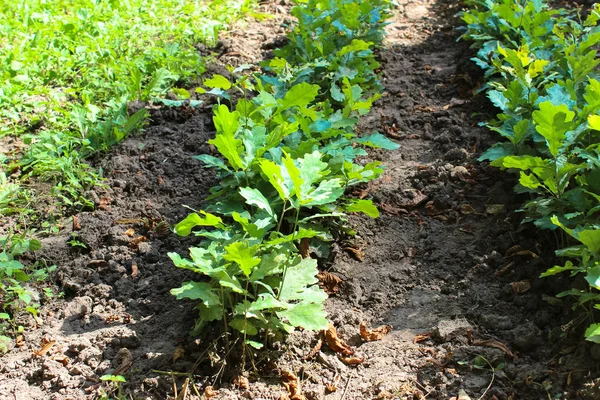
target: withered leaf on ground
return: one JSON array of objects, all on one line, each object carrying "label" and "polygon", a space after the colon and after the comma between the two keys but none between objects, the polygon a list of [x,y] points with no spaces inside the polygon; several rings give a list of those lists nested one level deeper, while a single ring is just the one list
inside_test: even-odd
[{"label": "withered leaf on ground", "polygon": [[141,242],[143,242],[147,241],[147,238],[144,236],[137,236],[139,237],[135,238],[129,243],[131,248],[133,249],[137,249],[137,248]]},{"label": "withered leaf on ground", "polygon": [[354,257],[354,258],[361,262],[365,259],[364,258],[365,255],[363,251],[356,247],[348,246],[349,247],[344,247],[344,250]]},{"label": "withered leaf on ground", "polygon": [[172,358],[172,362],[174,363],[178,360],[184,357],[185,353],[185,350],[181,347],[177,347],[173,353]]},{"label": "withered leaf on ground", "polygon": [[135,229],[133,228],[132,228],[128,229],[128,230],[124,232],[124,235],[131,237],[133,237],[135,233]]},{"label": "withered leaf on ground", "polygon": [[388,214],[396,216],[405,215],[403,214],[408,214],[408,211],[406,209],[400,208],[395,207],[388,204],[382,203],[384,204],[379,204],[378,206],[380,209]]},{"label": "withered leaf on ground", "polygon": [[306,400],[305,396],[301,394],[300,382],[297,376],[291,372],[286,370],[282,370],[281,375],[283,382],[283,384],[286,388],[289,394],[290,400]]},{"label": "withered leaf on ground", "polygon": [[104,319],[104,321],[106,324],[110,324],[111,323],[120,321],[120,316],[118,315],[110,315]]},{"label": "withered leaf on ground", "polygon": [[340,379],[340,375],[336,374],[331,382],[326,383],[325,387],[326,393],[332,393],[338,390],[337,384],[338,385]]},{"label": "withered leaf on ground", "polygon": [[106,210],[110,208],[110,204],[111,204],[112,200],[111,198],[103,197],[101,197],[100,200],[98,207],[98,208],[102,210]]},{"label": "withered leaf on ground", "polygon": [[72,221],[73,223],[72,227],[73,231],[77,231],[81,229],[81,227],[79,219],[77,216],[73,216],[73,217]]},{"label": "withered leaf on ground", "polygon": [[45,355],[57,342],[54,340],[49,340],[51,341],[46,341],[38,351],[34,351],[34,355],[40,357]]},{"label": "withered leaf on ground", "polygon": [[310,238],[302,238],[300,242],[299,247],[298,249],[302,258],[308,258],[310,255]]},{"label": "withered leaf on ground", "polygon": [[432,335],[432,333],[430,332],[426,332],[428,333],[420,334],[416,335],[414,339],[413,338],[413,343],[419,343],[423,341],[428,340]]},{"label": "withered leaf on ground", "polygon": [[486,206],[486,212],[491,215],[496,215],[504,212],[505,210],[505,205],[503,204],[489,204],[487,205]]},{"label": "withered leaf on ground", "polygon": [[522,250],[522,247],[519,245],[514,245],[507,249],[505,253],[505,257],[509,257],[515,253],[516,253]]},{"label": "withered leaf on ground", "polygon": [[130,369],[133,364],[133,356],[130,350],[126,348],[121,348],[118,355],[120,360],[119,366],[114,370],[113,375],[123,375]]},{"label": "withered leaf on ground", "polygon": [[511,285],[513,293],[517,294],[521,294],[527,292],[531,288],[531,284],[529,280],[524,280],[522,281],[516,282],[512,282]]},{"label": "withered leaf on ground", "polygon": [[304,360],[309,360],[311,359],[321,350],[323,342],[322,335],[320,334],[317,342],[313,348],[311,350],[303,359]]},{"label": "withered leaf on ground", "polygon": [[513,359],[516,359],[516,355],[503,343],[497,340],[491,339],[485,340],[481,340],[476,339],[472,340],[472,345],[476,346],[491,347],[499,349],[505,352],[507,356]]},{"label": "withered leaf on ground", "polygon": [[349,356],[347,357],[339,356],[340,360],[342,360],[345,364],[350,365],[357,365],[362,364],[365,360],[365,358],[364,357],[356,356]]},{"label": "withered leaf on ground", "polygon": [[344,355],[354,355],[354,349],[353,349],[341,339],[337,335],[337,331],[335,327],[330,323],[329,324],[328,329],[324,331],[325,340],[330,349],[336,352],[340,353]]},{"label": "withered leaf on ground", "polygon": [[70,360],[68,357],[63,354],[59,354],[59,355],[52,356],[51,359],[60,363],[64,366],[67,367],[68,363],[69,365]]},{"label": "withered leaf on ground", "polygon": [[371,329],[367,328],[366,322],[361,322],[359,327],[361,336],[364,340],[368,342],[380,340],[385,336],[392,330],[392,326],[388,325],[384,325],[377,327],[379,328]]},{"label": "withered leaf on ground", "polygon": [[329,295],[338,293],[340,284],[342,283],[342,279],[338,276],[329,272],[323,271],[316,275],[319,280],[319,286]]},{"label": "withered leaf on ground", "polygon": [[529,256],[534,259],[539,257],[537,254],[529,250],[522,250],[512,253],[511,253],[510,257],[521,256]]},{"label": "withered leaf on ground", "polygon": [[475,214],[476,212],[472,205],[468,204],[462,204],[460,207],[460,209],[461,213],[467,215],[471,214]]},{"label": "withered leaf on ground", "polygon": [[213,386],[207,386],[204,391],[204,397],[206,397],[206,399],[209,399],[215,396],[216,394],[215,390],[214,390]]},{"label": "withered leaf on ground", "polygon": [[434,201],[430,201],[426,203],[425,208],[427,215],[432,216],[436,216],[441,214],[445,211],[443,210],[439,210],[435,205]]},{"label": "withered leaf on ground", "polygon": [[248,389],[249,387],[249,379],[241,375],[239,375],[235,377],[233,381],[234,385],[242,389]]},{"label": "withered leaf on ground", "polygon": [[186,378],[183,384],[179,393],[175,399],[176,400],[183,400],[187,399],[188,390],[190,379],[188,378]]},{"label": "withered leaf on ground", "polygon": [[413,196],[410,200],[403,202],[397,205],[401,208],[412,208],[416,207],[421,204],[427,200],[428,200],[428,196],[424,194],[417,190],[413,190],[412,192]]},{"label": "withered leaf on ground", "polygon": [[132,269],[131,276],[132,278],[136,278],[139,272],[139,268],[138,268],[137,264],[133,263],[132,265]]}]

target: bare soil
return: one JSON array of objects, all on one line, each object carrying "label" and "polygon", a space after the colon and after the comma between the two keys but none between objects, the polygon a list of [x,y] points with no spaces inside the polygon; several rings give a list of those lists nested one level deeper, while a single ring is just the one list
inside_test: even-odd
[{"label": "bare soil", "polygon": [[[187,373],[195,379],[181,398],[198,399],[206,385],[215,385],[215,399],[279,399],[286,394],[278,370],[290,370],[300,377],[302,390],[307,399],[457,399],[460,389],[472,399],[600,399],[600,346],[582,341],[585,320],[570,311],[570,304],[551,297],[570,284],[566,279],[538,279],[539,274],[553,263],[554,240],[520,224],[520,215],[515,212],[523,200],[512,195],[513,178],[476,161],[477,156],[496,139],[478,123],[494,112],[482,96],[473,97],[480,75],[469,62],[468,45],[457,42],[456,3],[400,0],[380,57],[386,93],[360,125],[361,133],[379,130],[403,146],[395,152],[374,152],[371,156],[388,166],[382,179],[357,190],[355,195],[375,200],[383,214],[375,220],[352,215],[351,223],[359,235],[335,245],[326,269],[343,279],[340,291],[326,302],[327,313],[340,334],[366,361],[356,366],[345,365],[326,346],[306,360],[319,336],[314,332],[295,332],[271,350],[257,354],[246,385],[233,385],[231,369],[218,358],[224,356],[208,334],[198,339],[188,336],[196,314],[191,302],[176,301],[168,291],[192,276],[173,267],[167,252],[185,253],[196,239],[178,237],[161,229],[161,221],[176,224],[193,208],[200,208],[215,176],[191,156],[212,151],[207,142],[214,134],[210,108],[153,111],[153,122],[141,135],[126,140],[98,162],[106,177],[106,187],[91,193],[98,210],[77,214],[60,235],[46,238],[39,257],[57,264],[56,284],[65,297],[45,304],[39,318],[21,321],[26,327],[21,342],[0,359],[0,399],[97,399],[101,392],[100,375],[123,371],[127,381],[122,390],[136,399],[169,399],[181,392]],[[221,72],[223,64],[257,63],[283,42],[283,24],[289,17],[286,3],[265,5],[277,18],[242,25],[223,38],[212,69]],[[359,323],[392,326],[392,331],[380,341],[364,342],[359,335]],[[45,355],[35,356],[45,341],[56,341]],[[84,247],[67,244],[74,236]]]}]

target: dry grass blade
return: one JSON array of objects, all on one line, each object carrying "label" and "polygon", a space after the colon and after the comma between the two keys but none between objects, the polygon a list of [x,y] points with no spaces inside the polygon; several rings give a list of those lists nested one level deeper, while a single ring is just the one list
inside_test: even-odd
[{"label": "dry grass blade", "polygon": [[473,340],[472,341],[472,345],[476,346],[491,347],[499,349],[503,351],[507,354],[507,356],[513,359],[516,359],[516,355],[503,343],[497,340],[491,339],[485,340],[481,340],[475,339]]},{"label": "dry grass blade", "polygon": [[186,378],[183,385],[182,386],[181,390],[177,396],[175,400],[185,400],[188,396],[187,397],[188,392],[188,388],[190,380],[189,378]]},{"label": "dry grass blade", "polygon": [[34,355],[40,357],[44,356],[57,342],[54,340],[53,340],[46,342],[38,351],[34,351]]}]

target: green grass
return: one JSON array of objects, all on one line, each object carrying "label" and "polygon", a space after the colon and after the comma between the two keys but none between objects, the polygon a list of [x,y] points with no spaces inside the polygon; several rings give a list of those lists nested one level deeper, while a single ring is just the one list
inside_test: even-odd
[{"label": "green grass", "polygon": [[67,205],[86,207],[90,205],[82,196],[83,192],[96,184],[100,177],[80,160],[94,153],[107,149],[141,126],[145,117],[145,110],[132,116],[127,113],[127,103],[134,100],[147,100],[162,96],[169,90],[201,75],[205,69],[204,62],[194,46],[202,42],[210,45],[216,43],[218,32],[251,11],[256,0],[218,0],[214,1],[182,0],[17,0],[0,3],[0,137],[8,135],[18,136],[30,146],[20,160],[0,157],[0,172],[14,172],[19,166],[20,178],[33,177],[54,184],[53,195],[60,196]]}]

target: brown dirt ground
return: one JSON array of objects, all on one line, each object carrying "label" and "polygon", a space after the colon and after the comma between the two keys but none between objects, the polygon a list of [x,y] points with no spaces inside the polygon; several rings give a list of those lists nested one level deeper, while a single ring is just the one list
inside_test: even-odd
[{"label": "brown dirt ground", "polygon": [[[448,399],[458,396],[461,389],[472,399],[599,399],[599,346],[581,341],[583,321],[569,311],[569,304],[549,300],[569,282],[560,279],[544,280],[536,278],[552,261],[553,241],[519,224],[519,215],[514,212],[522,200],[512,195],[512,178],[475,161],[479,153],[495,139],[477,124],[492,112],[483,96],[473,97],[479,74],[468,62],[469,52],[465,43],[456,43],[456,3],[426,0],[400,1],[381,54],[383,80],[388,92],[361,124],[361,132],[380,130],[402,145],[398,151],[372,153],[388,167],[382,179],[355,192],[378,203],[383,215],[376,221],[352,215],[351,223],[359,235],[335,245],[326,269],[342,278],[341,291],[327,300],[326,311],[341,336],[366,360],[355,368],[345,365],[325,345],[311,360],[305,360],[318,339],[317,332],[295,332],[271,351],[256,354],[247,387],[235,387],[227,367],[221,375],[222,355],[208,334],[197,340],[188,336],[195,314],[192,303],[177,301],[168,292],[191,275],[175,269],[166,254],[171,251],[183,253],[195,240],[162,233],[151,226],[163,220],[173,225],[189,212],[183,205],[198,209],[214,181],[213,174],[190,156],[210,152],[207,141],[214,133],[210,109],[154,110],[152,124],[140,135],[127,140],[98,162],[107,178],[105,187],[93,193],[99,209],[75,215],[81,228],[73,232],[70,222],[59,236],[45,238],[39,257],[57,264],[56,284],[64,293],[64,298],[44,304],[40,323],[32,318],[21,321],[26,327],[22,343],[2,357],[0,367],[0,399],[97,399],[103,387],[97,378],[113,371],[131,356],[124,392],[136,399],[174,399],[176,386],[180,393],[187,373],[193,378],[186,399],[198,399],[205,385],[216,385],[216,399],[279,399],[285,392],[278,370],[292,371],[300,377],[302,391],[307,399]],[[270,49],[280,43],[289,8],[283,3],[265,5],[276,18],[239,27],[223,38],[213,70],[221,72],[223,62],[236,65],[268,58]],[[365,320],[373,326],[389,324],[393,330],[380,341],[362,342],[358,325]],[[57,341],[45,356],[34,356],[44,339]],[[74,233],[85,248],[66,244]],[[357,257],[345,248],[357,248],[363,256]],[[482,368],[474,362],[478,356],[484,359]]]}]

